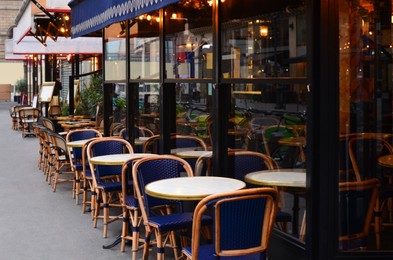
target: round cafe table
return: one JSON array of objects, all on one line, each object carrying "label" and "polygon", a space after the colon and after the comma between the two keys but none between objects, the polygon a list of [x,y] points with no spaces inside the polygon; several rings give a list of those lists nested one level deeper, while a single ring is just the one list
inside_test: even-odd
[{"label": "round cafe table", "polygon": [[180,151],[175,154],[177,156],[181,158],[199,158],[200,156],[204,156],[208,157],[212,155],[212,151],[196,150],[190,150],[186,151]]},{"label": "round cafe table", "polygon": [[131,159],[135,159],[140,158],[151,156],[157,156],[156,154],[144,153],[135,153],[131,154],[115,154],[107,155],[92,157],[90,160],[91,163],[97,165],[121,165],[125,162]]},{"label": "round cafe table", "polygon": [[[293,205],[293,212],[292,231],[294,234],[298,234],[299,210],[299,199],[298,197],[299,189],[304,190],[306,187],[306,169],[278,169],[276,170],[268,170],[258,171],[250,173],[245,176],[245,181],[254,185],[282,187],[289,192],[293,194],[294,198]],[[303,239],[304,237],[304,231],[306,225],[302,224],[302,229],[300,233],[300,238]],[[303,216],[303,224],[305,220]]]},{"label": "round cafe table", "polygon": [[83,147],[84,144],[90,140],[91,139],[82,139],[84,140],[79,140],[75,141],[67,142],[67,146],[70,147]]},{"label": "round cafe table", "polygon": [[205,176],[195,176],[193,177],[183,177],[163,179],[149,183],[145,188],[146,193],[151,196],[164,199],[187,200],[200,200],[211,194],[226,192],[237,190],[244,188],[247,185],[242,181],[235,179],[223,177]]}]

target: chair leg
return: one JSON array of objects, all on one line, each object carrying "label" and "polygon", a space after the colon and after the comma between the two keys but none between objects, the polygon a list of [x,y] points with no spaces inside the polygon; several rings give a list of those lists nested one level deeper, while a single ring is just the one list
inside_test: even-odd
[{"label": "chair leg", "polygon": [[381,244],[380,238],[381,220],[381,207],[379,199],[377,199],[374,212],[374,225],[376,240],[376,249],[379,250],[380,248],[380,242]]},{"label": "chair leg", "polygon": [[109,204],[108,197],[106,192],[102,192],[103,208],[103,237],[105,238],[107,237],[107,233],[109,218]]},{"label": "chair leg", "polygon": [[149,251],[151,235],[151,231],[149,227],[145,226],[146,231],[145,238],[144,246],[143,250],[143,254],[142,259],[144,260],[148,260],[149,256]]},{"label": "chair leg", "polygon": [[126,251],[125,250],[126,237],[128,236],[129,220],[129,216],[128,209],[123,209],[123,220],[122,227],[121,244],[120,251],[122,252]]}]

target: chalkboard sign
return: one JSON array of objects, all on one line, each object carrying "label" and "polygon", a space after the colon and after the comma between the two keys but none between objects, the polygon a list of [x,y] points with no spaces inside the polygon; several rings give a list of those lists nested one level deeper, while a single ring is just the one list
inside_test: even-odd
[{"label": "chalkboard sign", "polygon": [[55,83],[56,82],[44,82],[41,87],[39,95],[39,102],[51,102],[54,89]]}]

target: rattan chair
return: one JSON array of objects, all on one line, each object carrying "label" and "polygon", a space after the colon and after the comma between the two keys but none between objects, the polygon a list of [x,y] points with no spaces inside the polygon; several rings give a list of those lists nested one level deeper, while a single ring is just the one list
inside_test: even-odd
[{"label": "rattan chair", "polygon": [[[76,190],[75,189],[74,173],[71,168],[68,150],[65,139],[61,136],[53,132],[49,132],[49,136],[51,141],[51,145],[53,154],[53,171],[50,171],[50,175],[49,178],[53,177],[52,188],[53,192],[55,192],[58,184],[60,183],[71,182],[72,184],[72,191]],[[68,174],[72,177],[59,178],[61,177],[59,176],[64,174]]]},{"label": "rattan chair", "polygon": [[339,246],[340,250],[362,250],[366,249],[369,232],[371,226],[371,222],[378,197],[378,191],[380,183],[377,178],[367,180],[358,182],[343,182],[339,184],[339,212],[340,226]]},{"label": "rattan chair", "polygon": [[40,110],[35,108],[24,108],[19,111],[19,118],[21,122],[22,128],[22,137],[31,136],[35,136],[35,134],[32,127],[32,123],[37,123],[40,116]]},{"label": "rattan chair", "polygon": [[[135,260],[137,256],[137,251],[144,247],[140,246],[140,244],[144,240],[140,239],[140,226],[142,221],[142,217],[140,213],[139,205],[137,197],[134,191],[134,187],[132,183],[132,170],[133,164],[137,159],[131,159],[123,164],[122,171],[122,178],[121,176],[122,184],[121,201],[123,213],[123,220],[121,240],[121,251],[124,252],[125,250],[125,245],[127,240],[132,242],[132,259]],[[129,226],[131,223],[131,229]]]},{"label": "rattan chair", "polygon": [[[192,231],[191,247],[185,247],[182,252],[189,259],[224,259],[233,257],[236,259],[267,259],[266,254],[277,211],[278,197],[277,191],[272,188],[253,188],[211,195],[199,202],[194,212]],[[213,213],[214,225],[213,239],[212,243],[203,243],[201,236],[201,220],[210,209]]]},{"label": "rattan chair", "polygon": [[360,136],[351,138],[349,142],[349,155],[357,182],[358,182],[372,178],[378,178],[381,182],[381,187],[379,192],[374,220],[374,224],[376,239],[376,248],[379,249],[381,241],[380,235],[382,216],[382,212],[388,200],[393,198],[393,190],[391,185],[385,175],[385,171],[391,169],[386,169],[378,164],[378,158],[387,154],[393,154],[393,147],[381,135],[371,134],[364,134]]},{"label": "rattan chair", "polygon": [[[157,254],[157,259],[163,259],[164,255],[164,248],[169,246],[173,249],[175,258],[178,258],[177,246],[174,231],[182,231],[186,229],[191,229],[192,221],[192,212],[183,212],[183,206],[182,201],[161,199],[149,196],[145,192],[145,186],[151,182],[162,179],[179,177],[183,171],[186,176],[193,176],[191,166],[183,159],[169,155],[159,155],[161,156],[147,157],[136,161],[132,169],[133,181],[142,216],[146,234],[145,243],[143,253],[143,259],[148,259],[151,241],[151,236],[153,232],[156,238]],[[205,224],[210,224],[210,218],[205,217],[202,222]]]},{"label": "rattan chair", "polygon": [[[130,143],[123,139],[112,137],[107,137],[103,138],[100,138],[93,141],[87,146],[87,153],[93,180],[93,186],[96,193],[96,201],[94,207],[94,216],[93,218],[94,222],[93,226],[96,227],[98,219],[103,219],[103,236],[107,237],[108,224],[120,218],[120,216],[110,216],[110,207],[121,207],[118,196],[119,192],[121,192],[121,183],[119,180],[122,169],[122,165],[93,165],[90,159],[93,157],[105,155],[127,153],[133,153],[133,149]],[[103,210],[103,215],[100,215],[101,207]]]},{"label": "rattan chair", "polygon": [[[67,150],[69,151],[69,158],[71,158],[71,166],[75,174],[75,189],[73,197],[76,199],[76,204],[79,204],[79,196],[81,189],[80,181],[83,179],[83,175],[82,154],[82,147],[71,147]],[[67,143],[70,142],[89,139],[98,137],[102,137],[102,134],[98,130],[92,129],[78,129],[67,132],[66,139]]]}]

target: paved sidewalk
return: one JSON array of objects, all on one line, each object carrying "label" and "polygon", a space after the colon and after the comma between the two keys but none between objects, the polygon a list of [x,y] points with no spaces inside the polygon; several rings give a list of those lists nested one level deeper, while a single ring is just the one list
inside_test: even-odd
[{"label": "paved sidewalk", "polygon": [[0,259],[37,260],[54,259],[58,260],[103,259],[131,259],[131,248],[127,245],[125,254],[120,252],[120,245],[110,249],[103,249],[102,245],[110,243],[121,231],[121,220],[109,225],[108,238],[104,239],[102,235],[102,222],[99,221],[96,229],[92,228],[92,223],[89,212],[84,215],[81,212],[81,205],[76,205],[71,196],[71,183],[59,184],[56,193],[52,192],[51,187],[45,182],[43,173],[37,168],[38,150],[38,143],[36,137],[29,137],[23,138],[20,131],[11,130],[11,119],[9,115],[8,107],[16,104],[12,102],[0,102],[0,198],[0,233],[1,237],[0,248]]}]

